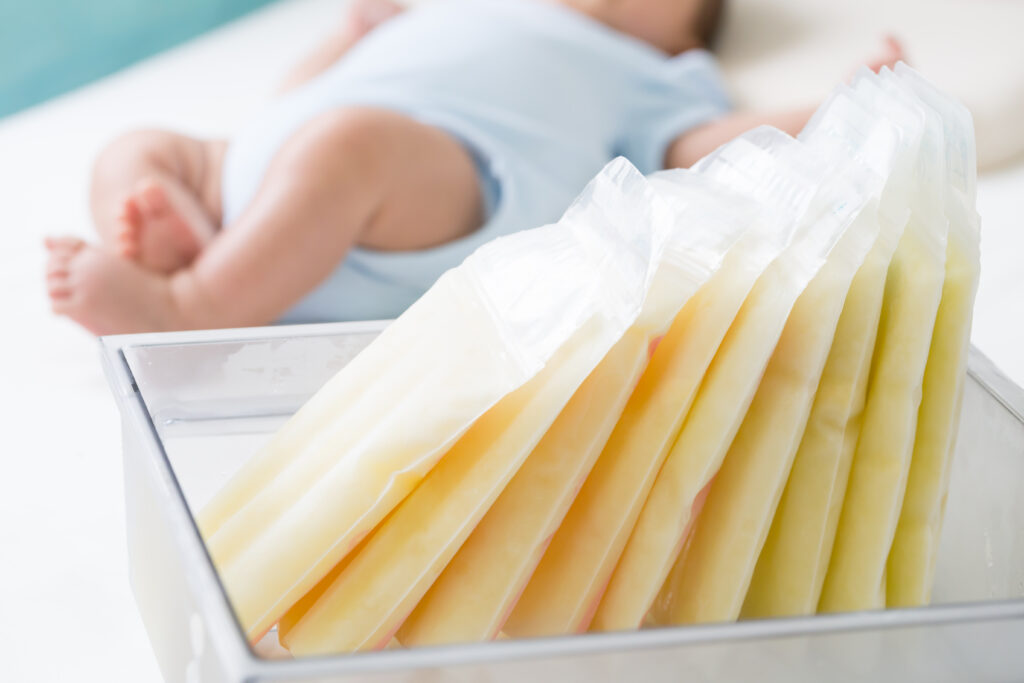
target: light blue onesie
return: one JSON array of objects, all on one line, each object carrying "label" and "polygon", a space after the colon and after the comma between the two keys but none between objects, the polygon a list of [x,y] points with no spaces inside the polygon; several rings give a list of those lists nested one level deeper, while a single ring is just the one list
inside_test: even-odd
[{"label": "light blue onesie", "polygon": [[479,246],[495,237],[556,221],[585,184],[614,156],[625,155],[645,174],[661,169],[667,147],[677,135],[727,111],[729,104],[711,55],[698,49],[673,57],[568,8],[541,0],[434,0],[391,20],[371,32],[340,61],[263,112],[230,144],[223,177],[224,225],[229,225],[252,199],[274,154],[304,123],[331,109],[349,106],[370,106],[391,109],[442,129],[461,141],[476,160],[488,211],[485,224],[474,233],[435,248],[401,252],[354,248],[330,277],[281,318],[286,323],[390,318],[399,315],[446,270],[455,266]]}]

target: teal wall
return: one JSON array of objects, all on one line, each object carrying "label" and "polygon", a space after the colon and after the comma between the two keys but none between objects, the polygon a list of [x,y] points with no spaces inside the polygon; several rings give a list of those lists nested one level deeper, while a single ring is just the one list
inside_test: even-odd
[{"label": "teal wall", "polygon": [[0,117],[94,80],[193,37],[267,3],[272,0],[76,0],[0,0]]}]

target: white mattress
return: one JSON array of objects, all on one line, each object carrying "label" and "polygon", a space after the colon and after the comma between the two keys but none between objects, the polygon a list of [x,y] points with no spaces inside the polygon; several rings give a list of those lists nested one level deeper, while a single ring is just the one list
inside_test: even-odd
[{"label": "white mattress", "polygon": [[[100,371],[95,340],[74,325],[49,313],[43,287],[43,235],[68,232],[89,235],[86,184],[92,158],[107,139],[131,127],[162,126],[208,135],[226,134],[268,95],[284,69],[341,11],[336,0],[298,0],[274,7],[122,73],[0,123],[0,221],[6,243],[0,251],[0,309],[8,306],[0,379],[4,453],[0,487],[0,544],[5,560],[0,564],[5,618],[0,620],[1,666],[9,680],[156,681],[160,678],[129,591],[125,557],[118,418]],[[984,222],[983,269],[973,340],[1017,381],[1024,384],[1024,325],[1021,321],[1024,282],[1019,261],[1024,251],[1024,228],[1017,205],[1024,192],[1023,164],[982,178],[978,201]]]}]

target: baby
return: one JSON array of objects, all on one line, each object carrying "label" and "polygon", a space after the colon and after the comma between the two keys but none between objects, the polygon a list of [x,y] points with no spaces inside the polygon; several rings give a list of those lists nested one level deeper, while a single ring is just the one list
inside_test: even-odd
[{"label": "baby", "polygon": [[[717,0],[432,0],[405,12],[388,0],[357,0],[342,30],[300,65],[288,80],[285,94],[228,144],[160,131],[133,132],[115,141],[99,157],[92,180],[91,209],[101,243],[94,245],[69,237],[48,239],[47,285],[53,309],[98,334],[395,317],[421,295],[441,273],[496,236],[553,222],[602,165],[621,153],[644,173],[689,165],[744,130],[767,123],[795,135],[811,115],[810,109],[772,114],[732,113],[708,46],[722,10]],[[868,65],[876,70],[901,58],[899,45],[890,39],[888,52]]]}]

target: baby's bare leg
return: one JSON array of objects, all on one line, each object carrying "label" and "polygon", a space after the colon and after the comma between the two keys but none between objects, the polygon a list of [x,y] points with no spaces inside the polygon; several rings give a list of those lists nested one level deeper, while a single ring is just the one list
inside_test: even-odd
[{"label": "baby's bare leg", "polygon": [[360,244],[380,249],[420,249],[441,244],[473,231],[482,222],[482,201],[475,167],[464,147],[447,134],[396,113],[369,109],[349,109],[329,113],[309,123],[284,146],[270,166],[257,196],[233,226],[223,231],[190,267],[174,275],[172,285],[179,308],[191,326],[241,326],[267,323],[277,318],[321,282],[337,267],[352,246]]},{"label": "baby's bare leg", "polygon": [[102,241],[120,255],[137,259],[144,267],[168,274],[192,261],[202,247],[210,241],[220,222],[220,182],[221,162],[226,144],[220,141],[204,141],[165,131],[134,131],[118,138],[101,153],[94,167],[90,196],[93,219]]},{"label": "baby's bare leg", "polygon": [[[418,249],[444,243],[473,231],[483,221],[482,201],[475,166],[467,151],[447,134],[392,112],[355,108],[326,114],[306,125],[277,153],[256,197],[235,223],[221,232],[193,263],[167,278],[126,260],[108,264],[84,246],[52,248],[50,286],[56,311],[71,316],[100,335],[128,331],[245,326],[272,322],[331,274],[355,243],[382,249]],[[87,267],[84,275],[74,266],[78,259]]]}]

